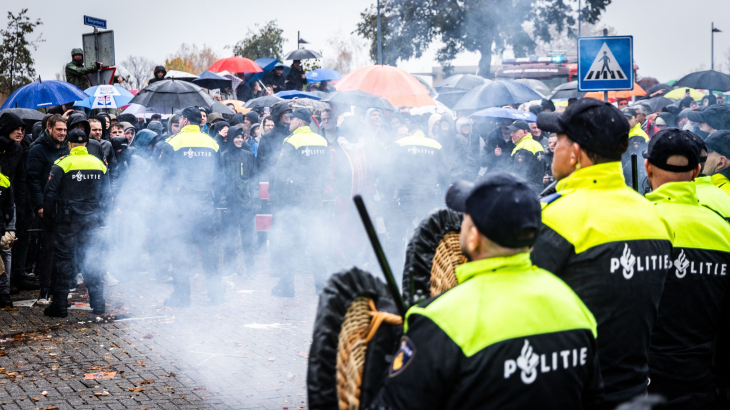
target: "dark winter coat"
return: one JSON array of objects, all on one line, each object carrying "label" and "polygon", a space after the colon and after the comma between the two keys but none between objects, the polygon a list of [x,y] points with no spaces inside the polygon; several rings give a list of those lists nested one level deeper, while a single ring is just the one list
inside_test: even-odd
[{"label": "dark winter coat", "polygon": [[69,154],[68,144],[65,142],[58,147],[52,142],[49,136],[44,133],[32,144],[28,152],[28,156],[26,164],[26,178],[28,193],[33,212],[43,207],[43,195],[46,183],[52,167],[55,161],[61,157]]},{"label": "dark winter coat", "polygon": [[274,93],[285,90],[285,78],[283,75],[279,76],[275,75],[275,70],[271,70],[262,80],[265,86],[272,86]]},{"label": "dark winter coat", "polygon": [[279,122],[279,115],[290,108],[285,104],[277,104],[272,107],[271,115],[275,122],[275,127],[270,130],[263,135],[260,140],[256,158],[256,171],[260,181],[270,182],[271,175],[270,174],[276,165],[282,150],[283,142],[291,133],[289,130],[289,124]]},{"label": "dark winter coat", "polygon": [[252,207],[255,167],[255,157],[249,146],[245,141],[241,147],[236,147],[232,140],[238,135],[243,135],[243,130],[239,127],[231,127],[228,132],[226,148],[221,157],[221,164],[225,177],[225,199],[228,208],[239,209],[246,209]]},{"label": "dark winter coat", "polygon": [[[506,141],[502,135],[501,129],[498,127],[488,134],[485,144],[481,152],[481,167],[488,167],[487,172],[502,171],[509,171],[512,161],[511,154],[515,147],[515,145],[509,137]],[[496,156],[494,152],[498,145],[502,151],[500,156]]]},{"label": "dark winter coat", "polygon": [[303,86],[307,84],[307,80],[304,76],[304,72],[302,68],[298,68],[292,67],[290,72],[286,77],[286,90],[297,90],[301,91],[303,88]]},{"label": "dark winter coat", "polygon": [[[148,81],[148,85],[151,84],[156,83],[154,82],[165,80],[164,75],[167,73],[164,66],[156,66],[154,70],[153,77],[153,78]],[[157,73],[159,72],[163,72],[163,77],[161,78],[157,78]]]},{"label": "dark winter coat", "polygon": [[23,160],[25,156],[24,150],[20,143],[13,141],[9,137],[10,132],[25,124],[17,115],[10,113],[4,113],[0,118],[0,172],[8,178],[11,184],[15,203],[20,205],[25,204],[27,191],[26,188],[25,163]]},{"label": "dark winter coat", "polygon": [[241,83],[236,89],[236,96],[239,101],[247,102],[249,100],[254,98],[253,96],[253,92],[251,88],[243,82],[241,82]]}]

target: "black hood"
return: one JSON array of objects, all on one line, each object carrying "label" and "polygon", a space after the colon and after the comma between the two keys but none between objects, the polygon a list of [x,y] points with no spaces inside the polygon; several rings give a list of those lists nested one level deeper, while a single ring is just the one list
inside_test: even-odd
[{"label": "black hood", "polygon": [[139,122],[134,114],[122,114],[117,117],[118,122],[127,122],[133,126],[134,126],[135,130],[136,131],[134,132],[139,131]]},{"label": "black hood", "polygon": [[128,148],[129,144],[129,142],[126,137],[120,136],[118,137],[112,137],[110,141],[111,141],[113,149],[114,149],[115,153],[123,152],[124,151]]},{"label": "black hood", "polygon": [[243,124],[244,122],[244,114],[240,113],[235,113],[229,122],[232,126],[235,126],[239,124]]},{"label": "black hood", "polygon": [[252,124],[258,123],[259,121],[259,115],[254,111],[250,111],[244,115],[246,116],[244,117],[248,118],[249,122]]},{"label": "black hood", "polygon": [[20,117],[13,113],[9,112],[4,112],[0,117],[0,136],[4,137],[8,137],[11,132],[19,127],[23,126],[24,128],[25,124],[24,121]]},{"label": "black hood", "polygon": [[[157,78],[157,74],[158,72],[162,72],[166,74],[167,72],[164,66],[156,66],[153,73],[155,78]],[[164,75],[163,76],[164,78]]]},{"label": "black hood", "polygon": [[226,146],[227,150],[231,150],[240,149],[248,151],[251,151],[250,146],[245,140],[241,147],[236,147],[233,141],[236,136],[240,135],[244,135],[243,128],[236,126],[233,127],[229,128],[227,136],[227,141]]},{"label": "black hood", "polygon": [[98,119],[101,123],[102,128],[103,132],[102,135],[102,139],[108,140],[109,138],[110,130],[110,126],[108,129],[106,125],[107,124],[106,119],[109,119],[109,124],[111,124],[111,119],[107,113],[100,113],[90,118]]},{"label": "black hood", "polygon": [[90,133],[90,125],[85,115],[81,113],[72,114],[68,119],[67,122],[68,133],[78,124],[83,124],[84,128],[83,129],[87,136],[88,137]]},{"label": "black hood", "polygon": [[220,121],[216,123],[211,127],[211,131],[210,133],[213,138],[217,137],[219,133],[222,129],[226,127],[230,127],[229,123],[224,121]]},{"label": "black hood", "polygon": [[289,110],[291,111],[291,107],[288,104],[288,102],[281,102],[274,104],[271,108],[271,116],[274,122],[277,127],[281,126],[279,117],[286,111]]}]

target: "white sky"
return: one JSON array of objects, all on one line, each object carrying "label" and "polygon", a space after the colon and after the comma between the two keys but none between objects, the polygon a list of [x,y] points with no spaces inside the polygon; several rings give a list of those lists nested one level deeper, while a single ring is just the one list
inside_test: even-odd
[{"label": "white sky", "polygon": [[[44,24],[40,28],[45,40],[34,54],[37,72],[45,79],[52,79],[70,59],[70,49],[81,46],[81,34],[92,30],[83,25],[83,14],[108,20],[108,28],[115,30],[116,59],[118,64],[131,55],[143,55],[162,65],[166,56],[175,52],[183,42],[210,45],[224,57],[233,54],[223,46],[234,44],[245,35],[249,27],[276,18],[288,41],[283,48],[285,52],[295,48],[298,29],[304,38],[312,44],[307,47],[328,52],[327,40],[335,36],[348,36],[355,28],[361,12],[376,0],[301,0],[208,2],[179,0],[173,2],[129,0],[117,2],[76,0],[70,3],[42,0],[10,7],[11,2],[6,2],[5,10],[19,11],[21,7],[27,7],[32,18],[41,18]],[[715,34],[715,69],[721,62],[728,71],[726,54],[730,48],[730,0],[613,0],[602,17],[602,22],[616,28],[619,35],[634,35],[634,54],[640,76],[652,76],[664,81],[679,77],[703,65],[710,69],[710,25],[714,18],[715,25],[725,32]],[[431,51],[421,59],[400,63],[400,67],[412,72],[428,72],[437,64]],[[463,54],[454,61],[453,65],[477,65],[477,54]]]}]

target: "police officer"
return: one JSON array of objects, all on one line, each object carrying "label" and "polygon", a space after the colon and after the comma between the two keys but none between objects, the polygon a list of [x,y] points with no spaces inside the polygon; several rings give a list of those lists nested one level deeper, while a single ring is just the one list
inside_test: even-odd
[{"label": "police officer", "polygon": [[705,174],[710,176],[713,184],[722,190],[728,195],[730,195],[730,131],[724,130],[713,133],[707,138],[705,142],[708,153],[706,163],[704,168]]},{"label": "police officer", "polygon": [[[634,108],[625,107],[621,111],[629,123],[630,128],[628,141],[629,143],[628,148],[622,156],[621,160],[625,182],[628,186],[632,186],[633,180],[631,158],[632,154],[637,154],[637,162],[639,162],[645,149],[646,150],[649,139],[648,135],[642,130],[641,125],[637,119],[638,113]],[[639,185],[639,193],[643,194],[650,190],[649,184],[646,175],[645,169],[639,164],[637,168],[638,173],[637,178]]]},{"label": "police officer", "polygon": [[272,290],[272,296],[294,297],[293,273],[305,269],[313,272],[316,290],[321,289],[326,278],[323,234],[325,230],[322,202],[328,180],[330,167],[330,152],[326,139],[312,131],[309,126],[313,115],[306,109],[299,108],[287,114],[291,135],[284,140],[276,170],[275,182],[271,189],[271,197],[280,212],[273,221],[275,249],[276,254],[273,259],[281,276],[279,282]]},{"label": "police officer", "polygon": [[76,275],[77,267],[81,269],[90,300],[90,305],[96,315],[105,312],[105,305],[101,280],[104,270],[100,262],[99,231],[103,217],[103,207],[110,196],[107,168],[102,161],[88,153],[86,146],[89,137],[80,129],[73,129],[67,136],[70,153],[54,162],[45,188],[43,205],[44,216],[55,229],[54,267],[52,277],[52,304],[43,311],[46,316],[57,317],[67,317],[69,287]]},{"label": "police officer", "polygon": [[[721,309],[728,290],[728,278],[725,271],[730,264],[730,224],[725,223],[721,216],[700,204],[693,181],[700,173],[700,151],[690,132],[673,128],[655,134],[644,154],[647,174],[653,191],[646,196],[674,230],[672,257],[661,262],[670,267],[664,287],[657,320],[652,332],[649,360],[651,381],[648,391],[660,394],[669,399],[670,408],[685,409],[703,409],[712,407],[715,400],[715,386],[711,369],[714,351],[713,345],[721,319],[728,314]],[[727,350],[728,346],[715,345],[719,349]]]},{"label": "police officer", "polygon": [[695,133],[689,132],[700,153],[699,161],[700,169],[700,174],[694,180],[697,195],[700,204],[711,209],[719,214],[730,223],[730,197],[724,192],[713,184],[710,176],[704,175],[708,154],[705,142]]},{"label": "police officer", "polygon": [[162,144],[157,165],[164,185],[162,189],[168,216],[161,219],[154,228],[169,234],[168,243],[173,254],[171,259],[173,264],[173,293],[164,302],[166,306],[177,307],[190,307],[190,274],[193,266],[198,264],[191,260],[191,255],[197,254],[191,246],[198,245],[206,277],[208,295],[212,304],[222,304],[225,290],[217,265],[217,258],[214,243],[216,225],[215,204],[221,192],[221,185],[223,178],[220,163],[219,146],[211,137],[201,131],[202,114],[198,107],[191,106],[181,110],[180,131]]},{"label": "police officer", "polygon": [[537,237],[541,218],[540,204],[534,192],[524,179],[508,173],[491,173],[476,183],[458,181],[448,191],[446,201],[448,208],[464,213],[460,236],[461,250],[470,260],[455,270],[460,285],[411,309],[406,314],[405,331],[383,387],[373,404],[372,409],[495,409],[512,408],[568,409],[589,408],[601,401],[601,391],[596,342],[596,323],[593,315],[569,287],[550,273],[531,264],[529,252]]},{"label": "police officer", "polygon": [[519,120],[507,127],[511,134],[511,138],[516,147],[511,151],[512,163],[512,172],[525,178],[536,193],[540,193],[543,189],[543,185],[544,167],[543,163],[544,157],[544,150],[541,144],[533,139],[533,137],[530,133],[529,125],[524,120]]},{"label": "police officer", "polygon": [[598,344],[607,408],[647,392],[648,379],[648,353],[651,330],[654,324],[668,267],[663,262],[671,256],[672,231],[652,204],[625,185],[620,160],[628,145],[629,123],[618,109],[608,103],[585,97],[571,105],[562,113],[543,113],[538,116],[538,126],[544,130],[557,133],[558,139],[552,166],[557,192],[544,198],[541,231],[531,255],[534,264],[553,273],[562,279],[574,290],[595,316],[598,324]]},{"label": "police officer", "polygon": [[434,209],[441,207],[443,203],[443,197],[449,182],[449,170],[443,156],[442,145],[436,140],[426,137],[420,126],[416,125],[411,127],[411,135],[398,139],[389,149],[389,173],[380,178],[388,180],[383,182],[392,183],[391,196],[394,188],[393,216],[386,221],[388,234],[398,250],[395,254],[393,266],[402,267],[404,263],[406,241],[413,231],[418,222]]}]

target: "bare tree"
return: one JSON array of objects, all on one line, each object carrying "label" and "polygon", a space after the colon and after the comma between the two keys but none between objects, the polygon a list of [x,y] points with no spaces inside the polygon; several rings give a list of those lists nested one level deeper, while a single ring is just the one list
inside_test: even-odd
[{"label": "bare tree", "polygon": [[[534,26],[530,23],[524,23],[523,28],[535,42],[535,55],[542,57],[549,56],[554,53],[558,53],[570,55],[577,55],[577,41],[575,37],[571,37],[565,32],[560,32],[554,27],[549,29],[551,41],[547,42],[541,40],[535,36],[535,31]],[[581,36],[603,36],[603,28],[607,28],[609,37],[618,33],[615,28],[599,22],[594,23],[596,24],[583,23],[581,29]]]},{"label": "bare tree", "polygon": [[58,81],[66,81],[65,70],[65,65],[66,64],[62,65],[60,72],[55,73],[55,79]]},{"label": "bare tree", "polygon": [[330,48],[330,52],[326,53],[327,56],[334,56],[325,59],[322,66],[325,68],[332,69],[344,74],[349,72],[353,69],[365,65],[372,64],[368,51],[368,45],[367,41],[354,35],[348,36],[339,31],[331,36],[326,42]]},{"label": "bare tree", "polygon": [[124,88],[132,89],[141,89],[148,79],[152,78],[155,65],[155,63],[149,59],[139,56],[131,56],[119,64],[126,71],[120,74],[127,80],[121,84]]}]

